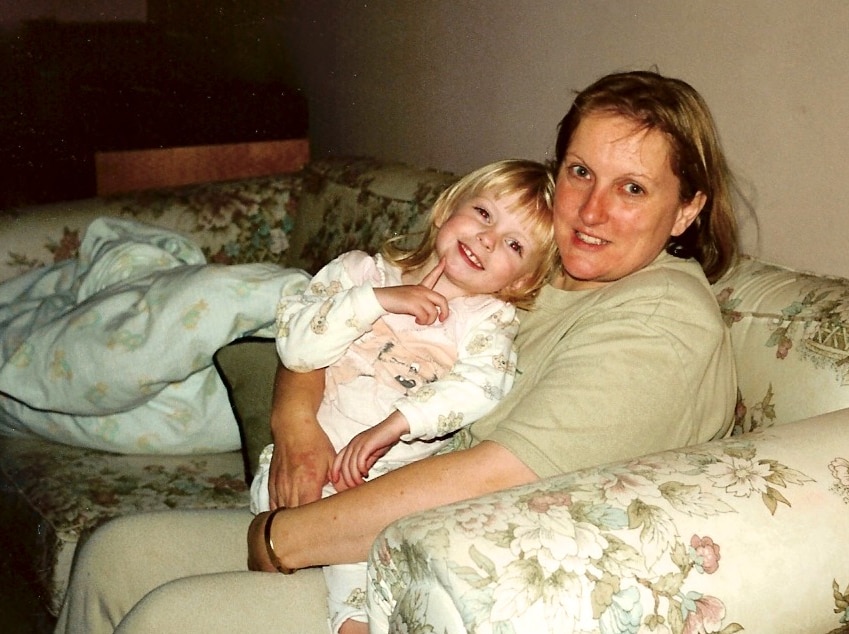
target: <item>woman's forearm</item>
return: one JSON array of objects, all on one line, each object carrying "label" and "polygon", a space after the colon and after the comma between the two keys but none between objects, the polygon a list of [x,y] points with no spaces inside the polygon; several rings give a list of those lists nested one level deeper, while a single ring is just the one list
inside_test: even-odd
[{"label": "woman's forearm", "polygon": [[321,498],[321,489],[328,480],[329,471],[336,453],[316,417],[324,389],[324,369],[306,373],[293,373],[279,364],[275,379],[270,425],[272,437],[275,446],[269,472],[269,499],[272,510],[278,506],[296,507]]},{"label": "woman's forearm", "polygon": [[304,418],[310,418],[317,423],[315,417],[323,396],[325,371],[322,369],[304,373],[291,372],[278,362],[277,370],[274,378],[273,405],[271,416],[272,435],[283,432],[288,425],[293,419]]},{"label": "woman's forearm", "polygon": [[[275,517],[271,530],[274,549],[283,566],[294,569],[318,565],[365,561],[371,545],[381,530],[395,520],[412,513],[538,480],[537,476],[508,450],[495,443],[484,442],[470,449],[428,458],[396,470],[365,484],[308,505],[286,510]],[[266,553],[263,532],[265,514],[256,517],[249,534],[249,546],[252,560],[258,569],[273,570]]]}]

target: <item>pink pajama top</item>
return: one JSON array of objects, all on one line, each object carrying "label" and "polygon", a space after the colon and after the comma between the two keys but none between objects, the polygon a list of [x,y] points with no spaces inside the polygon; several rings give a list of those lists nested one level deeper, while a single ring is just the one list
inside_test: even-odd
[{"label": "pink pajama top", "polygon": [[449,315],[445,321],[423,326],[415,323],[413,316],[387,313],[377,300],[373,288],[402,285],[401,270],[380,257],[353,250],[337,258],[318,272],[303,295],[282,296],[277,310],[277,349],[284,366],[296,372],[327,367],[325,392],[318,419],[338,452],[355,434],[380,422],[397,408],[408,420],[411,431],[380,461],[388,463],[380,473],[432,453],[441,446],[441,440],[489,412],[512,386],[517,361],[513,343],[519,325],[514,306],[489,296],[460,297],[449,301]]}]

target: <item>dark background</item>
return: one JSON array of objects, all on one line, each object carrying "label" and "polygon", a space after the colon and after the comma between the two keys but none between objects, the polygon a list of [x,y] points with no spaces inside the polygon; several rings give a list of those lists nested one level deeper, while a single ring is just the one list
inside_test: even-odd
[{"label": "dark background", "polygon": [[211,2],[184,0],[147,0],[146,20],[72,20],[41,16],[4,23],[0,38],[0,208],[94,196],[94,151],[145,149],[306,137],[306,100],[286,84],[287,60],[274,34],[282,9],[272,0],[222,0]]}]

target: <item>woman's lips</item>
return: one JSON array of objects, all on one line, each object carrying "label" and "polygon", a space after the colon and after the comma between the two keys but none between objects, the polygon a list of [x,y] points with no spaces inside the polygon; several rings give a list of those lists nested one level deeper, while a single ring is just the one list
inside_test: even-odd
[{"label": "woman's lips", "polygon": [[608,241],[576,230],[574,233],[576,237],[581,243],[593,246],[600,246],[608,243]]}]

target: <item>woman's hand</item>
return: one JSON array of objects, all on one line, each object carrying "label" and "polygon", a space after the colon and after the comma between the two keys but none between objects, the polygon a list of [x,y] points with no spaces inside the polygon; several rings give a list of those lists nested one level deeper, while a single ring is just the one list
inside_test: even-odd
[{"label": "woman's hand", "polygon": [[377,460],[388,452],[399,440],[401,436],[409,432],[409,425],[405,417],[400,412],[396,411],[373,427],[356,435],[345,448],[341,450],[334,460],[331,472],[331,481],[338,491],[363,484],[370,470]]},{"label": "woman's hand", "polygon": [[330,471],[335,455],[334,449],[329,439],[318,423],[316,416],[324,388],[324,369],[305,373],[293,373],[280,364],[276,373],[270,424],[274,448],[270,466],[268,488],[271,511],[279,506],[294,507],[321,499],[322,488],[329,480]]},{"label": "woman's hand", "polygon": [[413,316],[417,324],[424,325],[431,325],[438,319],[443,322],[448,316],[448,302],[444,295],[432,290],[444,271],[445,263],[444,259],[440,259],[434,268],[423,278],[419,284],[375,288],[374,291],[379,303],[387,312],[395,314],[407,314]]},{"label": "woman's hand", "polygon": [[[417,461],[350,489],[309,504],[287,510],[276,516],[270,530],[275,554],[282,566],[292,570],[320,565],[361,562],[367,559],[370,548],[380,531],[394,520],[418,511],[436,507],[537,480],[537,476],[507,449],[491,441],[485,441],[471,448],[434,456]],[[267,514],[256,515],[248,533],[250,566],[255,570],[274,570],[265,546],[264,531]]]}]

